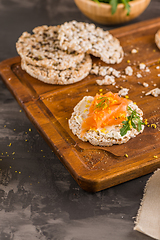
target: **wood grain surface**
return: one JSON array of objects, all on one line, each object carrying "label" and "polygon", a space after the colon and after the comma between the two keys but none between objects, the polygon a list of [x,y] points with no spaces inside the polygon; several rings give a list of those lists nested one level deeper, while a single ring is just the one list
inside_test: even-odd
[{"label": "wood grain surface", "polygon": [[[30,76],[21,69],[20,61],[20,57],[11,58],[0,63],[0,73],[3,80],[6,85],[15,97],[23,109],[30,120],[41,134],[80,186],[87,191],[96,192],[101,190],[152,172],[160,166],[160,113],[159,109],[160,103],[160,99],[152,96],[144,96],[146,92],[156,87],[160,87],[160,83],[158,75],[160,70],[155,67],[160,65],[160,52],[156,46],[154,40],[155,34],[160,27],[160,18],[151,20],[120,28],[110,31],[114,36],[118,37],[124,50],[125,54],[123,61],[119,64],[112,65],[115,69],[123,71],[128,65],[132,66],[134,72],[133,76],[129,76],[125,79],[121,78],[116,79],[116,84],[119,88],[112,86],[98,86],[95,81],[97,77],[93,75],[88,76],[80,82],[65,86],[52,85],[46,84]],[[150,127],[146,126],[144,132],[125,144],[105,148],[92,146],[88,143],[84,143],[72,134],[68,126],[68,121],[73,111],[74,106],[86,95],[94,96],[102,88],[104,93],[107,91],[118,92],[121,87],[125,87],[129,88],[129,97],[144,111],[144,116],[148,121]],[[139,63],[144,62],[151,72],[147,72],[139,69]],[[97,58],[93,58],[93,62],[106,65]],[[131,54],[131,50],[135,48],[139,50],[137,54]],[[149,83],[149,87],[145,89],[143,82]],[[142,78],[137,78],[136,73],[141,73]],[[151,127],[151,124],[156,124],[156,128]],[[124,154],[128,154],[127,159]]]}]

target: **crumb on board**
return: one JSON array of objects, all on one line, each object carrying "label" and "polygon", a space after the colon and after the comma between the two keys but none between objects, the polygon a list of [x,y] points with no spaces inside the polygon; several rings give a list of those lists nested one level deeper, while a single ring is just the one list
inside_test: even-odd
[{"label": "crumb on board", "polygon": [[98,85],[115,85],[116,83],[115,81],[115,77],[113,76],[106,75],[104,79],[101,80],[97,79],[96,82]]},{"label": "crumb on board", "polygon": [[147,67],[146,66],[144,63],[140,63],[139,65],[139,69],[142,70],[143,70]]},{"label": "crumb on board", "polygon": [[138,77],[136,78],[141,78],[143,76],[139,73],[138,72],[136,76]]},{"label": "crumb on board", "polygon": [[122,88],[118,93],[119,96],[124,96],[128,95],[129,89],[127,88]]},{"label": "crumb on board", "polygon": [[145,94],[146,96],[151,95],[155,97],[158,97],[160,94],[160,88],[156,88],[154,89],[153,89]]},{"label": "crumb on board", "polygon": [[147,67],[146,66],[145,72],[150,72],[150,69]]},{"label": "crumb on board", "polygon": [[144,82],[143,81],[143,85],[144,87],[148,87],[150,85],[148,83]]},{"label": "crumb on board", "polygon": [[132,67],[128,66],[125,68],[125,74],[131,76],[132,76],[133,72],[133,71]]},{"label": "crumb on board", "polygon": [[131,52],[133,54],[138,53],[138,50],[136,49],[132,49]]}]

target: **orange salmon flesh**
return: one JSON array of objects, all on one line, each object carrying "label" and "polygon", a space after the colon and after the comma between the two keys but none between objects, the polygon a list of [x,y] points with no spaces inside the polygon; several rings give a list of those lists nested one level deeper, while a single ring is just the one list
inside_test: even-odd
[{"label": "orange salmon flesh", "polygon": [[87,131],[91,129],[95,130],[99,128],[103,128],[107,126],[117,125],[122,123],[126,119],[127,113],[127,107],[130,101],[128,99],[121,97],[118,96],[118,93],[107,92],[107,93],[103,95],[99,94],[96,94],[92,103],[91,104],[87,118],[83,120],[82,125],[82,132],[81,130],[82,135]]}]

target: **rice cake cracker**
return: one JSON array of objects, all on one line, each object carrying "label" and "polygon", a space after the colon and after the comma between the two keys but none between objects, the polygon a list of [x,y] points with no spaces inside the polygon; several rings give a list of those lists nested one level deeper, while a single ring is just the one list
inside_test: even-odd
[{"label": "rice cake cracker", "polygon": [[92,61],[89,55],[87,53],[86,55],[82,62],[79,63],[75,66],[77,67],[72,67],[64,70],[48,69],[43,67],[32,65],[22,59],[21,64],[22,69],[26,71],[28,74],[37,79],[41,81],[46,83],[51,84],[65,85],[74,83],[79,81],[85,78],[89,73],[92,66]]},{"label": "rice cake cracker", "polygon": [[[91,104],[94,99],[94,97],[90,96],[85,96],[74,108],[74,110],[68,122],[69,126],[73,133],[75,135],[80,139],[85,142],[87,141],[91,143],[92,145],[107,146],[111,146],[114,144],[121,144],[125,143],[130,140],[130,139],[135,137],[140,133],[142,133],[144,129],[144,125],[142,125],[142,129],[140,132],[136,129],[132,128],[123,136],[121,136],[120,131],[121,126],[122,128],[122,124],[103,127],[103,129],[101,128],[95,129],[91,129],[85,132],[84,135],[81,135],[81,129],[82,123],[85,118],[87,118]],[[128,105],[132,110],[136,110],[136,111],[140,116],[141,120],[142,119],[143,113],[141,109],[135,104],[131,101]],[[127,109],[127,114],[129,117],[130,113]]]},{"label": "rice cake cracker", "polygon": [[155,42],[158,48],[160,49],[160,29],[156,32],[155,37]]},{"label": "rice cake cracker", "polygon": [[66,22],[60,26],[59,30],[59,34],[58,37],[60,41],[60,47],[64,50],[72,50],[76,51],[80,53],[85,52],[93,55],[96,57],[100,57],[101,60],[108,64],[112,64],[119,63],[122,61],[124,54],[123,50],[118,39],[114,37],[109,32],[97,27],[93,24],[92,24],[81,22],[74,21],[68,22]]},{"label": "rice cake cracker", "polygon": [[16,44],[17,51],[18,53],[21,57],[25,61],[35,66],[45,67],[48,68],[61,70],[72,67],[76,67],[76,64],[82,61],[84,57],[85,53],[78,53],[74,51],[70,52],[61,50],[59,46],[58,33],[59,26],[50,26],[42,25],[44,26],[40,26],[33,29],[33,34],[27,33],[29,32],[24,32],[19,38]]}]

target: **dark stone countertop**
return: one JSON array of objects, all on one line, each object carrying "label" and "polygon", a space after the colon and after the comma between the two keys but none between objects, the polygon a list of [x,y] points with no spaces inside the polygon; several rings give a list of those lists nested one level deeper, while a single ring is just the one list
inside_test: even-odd
[{"label": "dark stone countertop", "polygon": [[[151,238],[133,230],[135,217],[141,201],[145,184],[151,174],[136,179],[102,191],[97,193],[87,193],[80,188],[31,123],[14,98],[0,79],[0,170],[0,240],[33,240],[37,239],[44,240],[101,240],[105,239],[110,240],[149,240]],[[15,43],[24,30],[30,32],[34,27],[45,24],[50,25],[55,25],[72,20],[92,22],[80,12],[72,0],[0,0],[0,61],[16,56]],[[128,24],[160,16],[160,0],[152,0],[149,6],[143,14]],[[103,26],[104,29],[111,29],[114,27],[109,27]]]}]

